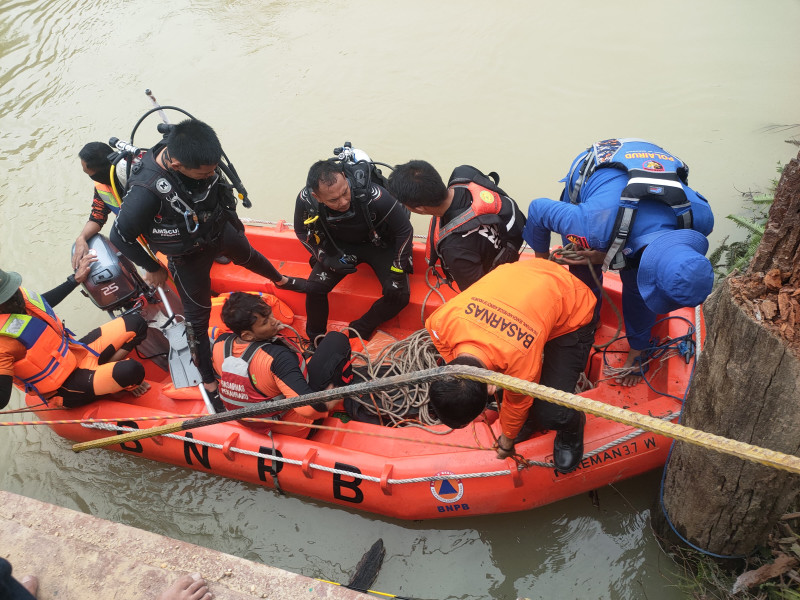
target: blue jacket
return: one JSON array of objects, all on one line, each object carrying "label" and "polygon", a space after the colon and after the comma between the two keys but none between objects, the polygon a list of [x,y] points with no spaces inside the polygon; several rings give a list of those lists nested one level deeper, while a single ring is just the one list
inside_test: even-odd
[{"label": "blue jacket", "polygon": [[[629,178],[626,172],[613,168],[597,169],[583,185],[578,196],[578,204],[571,204],[564,192],[560,201],[543,198],[534,199],[529,206],[528,218],[523,234],[525,241],[537,252],[549,251],[551,231],[561,234],[565,244],[573,236],[584,239],[589,248],[605,251],[610,245],[613,226],[619,206],[621,192],[626,186]],[[644,201],[639,206],[632,229],[623,252],[627,255],[634,254],[663,232],[675,229],[677,225],[673,210],[663,203]],[[713,214],[706,199],[688,186],[684,186],[685,193],[692,205],[694,229],[706,236],[713,230]]]},{"label": "blue jacket", "polygon": [[[603,168],[595,171],[580,188],[577,204],[571,204],[565,190],[560,201],[540,197],[531,202],[523,237],[535,252],[549,251],[551,231],[560,234],[564,244],[571,241],[595,250],[607,250],[612,241],[613,228],[620,202],[620,194],[627,184],[630,175],[617,168]],[[651,201],[641,201],[623,252],[627,256],[632,256],[661,234],[676,229],[677,223],[674,211],[667,204]],[[626,331],[632,348],[641,350],[647,347],[651,328],[657,316],[646,307],[636,284],[637,268],[620,271],[623,287],[623,310]],[[684,191],[692,206],[694,229],[706,236],[711,233],[714,224],[713,215],[707,199],[684,184]],[[594,285],[586,268],[575,267],[570,270],[593,289]],[[583,157],[582,153],[573,161],[573,165]]]}]

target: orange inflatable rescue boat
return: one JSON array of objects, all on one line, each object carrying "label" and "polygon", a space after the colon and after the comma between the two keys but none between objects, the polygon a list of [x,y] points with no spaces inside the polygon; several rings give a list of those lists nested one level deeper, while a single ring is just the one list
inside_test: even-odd
[{"label": "orange inflatable rescue boat", "polygon": [[[511,459],[498,460],[492,447],[500,426],[490,418],[451,432],[444,424],[424,427],[390,427],[349,420],[344,413],[334,412],[309,439],[256,433],[235,421],[108,446],[111,450],[269,487],[293,494],[399,519],[428,519],[478,515],[527,510],[631,477],[663,465],[671,442],[667,438],[589,414],[585,429],[585,455],[578,468],[565,476],[552,468],[553,432],[543,432],[515,447],[527,461],[523,466]],[[662,354],[639,385],[624,388],[603,376],[604,361],[611,366],[621,365],[629,348],[624,338],[592,354],[585,374],[594,387],[580,394],[585,397],[665,420],[677,420],[693,369],[695,330],[703,331],[693,309],[683,309],[662,318],[654,333],[661,340],[683,340],[680,349]],[[55,432],[71,441],[88,441],[131,430],[181,421],[207,412],[196,387],[174,388],[163,360],[142,359],[151,389],[140,398],[123,392],[80,408],[40,412]],[[280,317],[298,332],[304,333],[304,295],[273,288],[270,283],[235,265],[214,264],[211,288],[218,294],[239,290],[271,292]],[[287,275],[305,276],[309,273],[308,254],[288,225],[250,223],[245,228],[251,243]],[[420,268],[411,277],[411,302],[398,316],[383,325],[376,339],[403,339],[423,328],[423,319],[455,292],[444,285],[434,292]],[[330,329],[342,328],[363,313],[381,291],[379,283],[366,265],[330,293]],[[615,337],[619,320],[606,300],[595,342],[601,344]],[[621,305],[621,285],[615,273],[607,273],[604,286],[613,304]],[[414,264],[424,265],[424,243],[415,241]],[[37,396],[25,397],[31,408],[42,403]],[[217,299],[211,323],[219,324]],[[66,420],[82,420],[86,423],[62,423]]]}]

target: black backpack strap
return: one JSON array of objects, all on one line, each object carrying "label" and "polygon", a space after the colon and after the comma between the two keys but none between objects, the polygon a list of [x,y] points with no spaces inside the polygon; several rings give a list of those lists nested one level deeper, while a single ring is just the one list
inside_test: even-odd
[{"label": "black backpack strap", "polygon": [[270,344],[272,342],[266,341],[260,342],[252,342],[245,350],[240,357],[244,361],[249,364],[252,359],[257,351]]},{"label": "black backpack strap", "polygon": [[236,336],[232,332],[227,332],[220,335],[217,339],[215,343],[223,343],[223,359],[232,356],[232,351],[233,342]]},{"label": "black backpack strap", "polygon": [[492,171],[487,175],[471,165],[462,165],[455,168],[448,181],[447,187],[465,185],[474,182],[482,186],[503,196],[510,197],[499,185],[500,176],[496,172]]}]

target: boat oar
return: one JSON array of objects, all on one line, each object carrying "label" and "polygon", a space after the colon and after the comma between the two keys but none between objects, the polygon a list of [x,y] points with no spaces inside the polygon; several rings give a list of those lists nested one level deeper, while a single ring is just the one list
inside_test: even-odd
[{"label": "boat oar", "polygon": [[236,410],[127,433],[73,445],[73,451],[78,451],[191,429],[252,416],[267,412],[278,412],[317,402],[323,402],[352,395],[357,395],[419,383],[424,383],[446,376],[455,376],[483,382],[543,400],[702,447],[800,475],[800,457],[778,452],[687,427],[682,425],[580,396],[484,369],[462,365],[449,365],[323,391],[288,399],[267,401]]}]

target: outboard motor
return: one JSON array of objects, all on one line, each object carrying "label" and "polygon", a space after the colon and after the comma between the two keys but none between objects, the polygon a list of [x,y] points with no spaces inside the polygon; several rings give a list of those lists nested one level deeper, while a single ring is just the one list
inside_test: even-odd
[{"label": "outboard motor", "polygon": [[108,312],[113,316],[113,311],[130,309],[141,295],[149,292],[148,287],[139,275],[135,266],[123,255],[114,246],[103,234],[97,234],[88,241],[90,251],[98,260],[91,265],[90,275],[82,285],[84,295],[88,296],[97,307]]},{"label": "outboard motor", "polygon": [[[107,312],[112,318],[131,310],[138,310],[148,324],[148,332],[146,338],[135,348],[138,356],[149,359],[164,370],[169,370],[167,357],[170,351],[170,344],[161,328],[161,323],[169,322],[164,305],[155,290],[150,288],[139,274],[134,264],[117,250],[104,235],[97,234],[88,241],[89,250],[98,260],[91,265],[89,276],[83,284],[82,293],[91,299],[97,307]],[[176,293],[169,287],[162,292],[171,299],[171,306],[182,312],[182,304]]]}]

